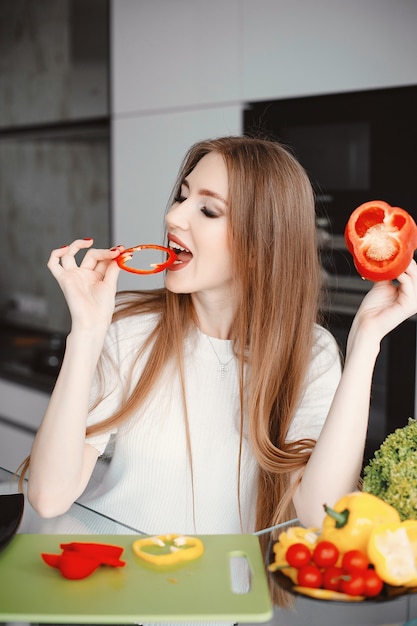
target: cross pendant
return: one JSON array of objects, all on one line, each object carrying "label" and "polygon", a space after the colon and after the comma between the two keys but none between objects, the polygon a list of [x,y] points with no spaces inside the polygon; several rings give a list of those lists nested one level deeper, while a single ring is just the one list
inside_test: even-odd
[{"label": "cross pendant", "polygon": [[225,373],[229,371],[229,369],[226,364],[221,363],[220,367],[216,370],[219,372],[220,372],[220,378],[223,379],[224,379],[225,375]]}]

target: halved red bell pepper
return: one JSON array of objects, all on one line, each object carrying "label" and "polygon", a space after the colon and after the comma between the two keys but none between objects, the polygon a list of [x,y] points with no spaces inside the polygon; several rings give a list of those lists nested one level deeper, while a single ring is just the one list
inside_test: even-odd
[{"label": "halved red bell pepper", "polygon": [[412,259],[414,252],[417,248],[417,225],[409,213],[398,207],[393,207],[384,201],[374,200],[361,205],[354,210],[349,219],[345,229],[345,239],[347,247],[353,257],[355,266],[361,277],[372,281],[393,280],[406,270]]}]

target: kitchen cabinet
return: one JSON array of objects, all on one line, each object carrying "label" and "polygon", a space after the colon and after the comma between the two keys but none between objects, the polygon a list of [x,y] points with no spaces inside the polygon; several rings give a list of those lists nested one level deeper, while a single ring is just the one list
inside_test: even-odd
[{"label": "kitchen cabinet", "polygon": [[3,226],[0,232],[0,247],[3,253],[0,283],[0,322],[55,332],[66,332],[69,327],[68,311],[61,293],[45,267],[50,251],[79,237],[95,237],[97,246],[107,246],[110,242],[110,191],[109,172],[110,150],[109,92],[109,0],[43,0],[37,3],[26,0],[4,0],[0,7],[0,32],[2,68],[0,76],[0,218]]},{"label": "kitchen cabinet", "polygon": [[21,427],[15,423],[5,422],[0,415],[0,462],[1,466],[6,468],[13,472],[15,472],[24,459],[30,454],[35,433]]},{"label": "kitchen cabinet", "polygon": [[0,466],[14,472],[30,452],[35,434],[39,426],[49,400],[49,394],[44,392],[26,387],[0,378],[0,396],[1,400],[0,413]]},{"label": "kitchen cabinet", "polygon": [[108,95],[109,81],[108,62],[109,40],[109,0],[42,0],[35,2],[28,0],[1,0],[0,10],[1,71],[0,76],[0,127],[4,129],[97,118],[108,115]]}]

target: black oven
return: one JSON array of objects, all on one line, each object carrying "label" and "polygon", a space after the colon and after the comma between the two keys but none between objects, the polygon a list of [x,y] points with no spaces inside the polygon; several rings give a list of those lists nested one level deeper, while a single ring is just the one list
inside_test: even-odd
[{"label": "black oven", "polygon": [[[245,105],[243,125],[245,134],[276,138],[289,147],[307,171],[315,191],[316,203],[316,217],[322,265],[327,289],[324,311],[329,326],[343,350],[350,325],[361,300],[372,284],[361,279],[354,268],[351,256],[346,249],[343,234],[346,223],[352,211],[363,202],[379,198],[407,210],[417,220],[417,188],[415,184],[417,133],[417,85],[401,87],[253,102]],[[415,417],[415,389],[416,321],[412,318],[385,338],[376,365],[372,396],[370,422],[365,459],[369,457],[390,431],[407,423],[408,417]]]}]

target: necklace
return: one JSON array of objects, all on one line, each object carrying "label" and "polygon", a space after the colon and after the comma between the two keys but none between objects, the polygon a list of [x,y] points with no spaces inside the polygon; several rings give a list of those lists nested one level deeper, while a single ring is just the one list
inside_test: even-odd
[{"label": "necklace", "polygon": [[220,378],[224,380],[225,374],[225,373],[229,371],[228,365],[233,361],[234,357],[233,355],[226,363],[222,362],[217,353],[211,340],[209,336],[207,334],[207,338],[212,349],[214,353],[215,354],[220,366],[217,370],[220,374]]}]

